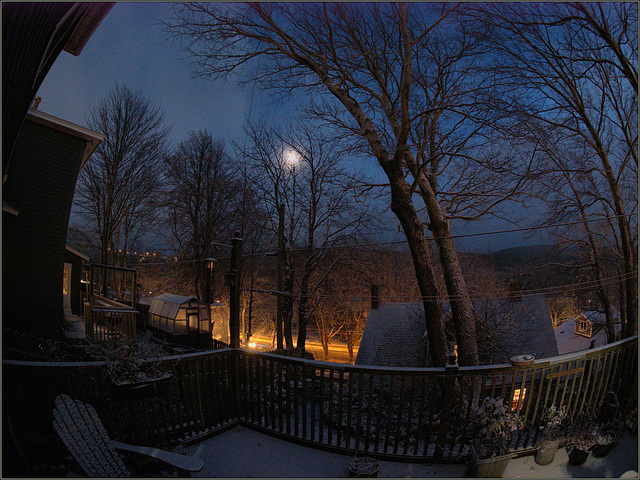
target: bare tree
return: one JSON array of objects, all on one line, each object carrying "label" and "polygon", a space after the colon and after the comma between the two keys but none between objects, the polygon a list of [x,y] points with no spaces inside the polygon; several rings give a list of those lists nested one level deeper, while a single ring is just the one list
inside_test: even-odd
[{"label": "bare tree", "polygon": [[[165,152],[165,142],[169,129],[165,124],[164,113],[140,92],[134,92],[125,86],[118,86],[92,109],[88,123],[90,128],[107,136],[98,147],[90,160],[81,172],[76,191],[75,201],[79,214],[84,218],[99,240],[100,250],[100,262],[104,264],[116,263],[124,259],[129,246],[154,222],[155,206],[151,199],[158,189],[162,158]],[[116,255],[123,250],[124,255]]]},{"label": "bare tree", "polygon": [[[293,347],[291,334],[295,298],[299,295],[298,310],[298,335],[296,348],[305,349],[307,326],[316,307],[311,300],[319,290],[341,255],[327,262],[327,254],[338,246],[365,238],[366,231],[374,228],[376,223],[369,210],[355,199],[354,186],[359,180],[355,174],[347,175],[342,164],[344,159],[337,153],[334,143],[324,135],[321,129],[305,123],[300,122],[283,129],[252,126],[249,131],[250,146],[241,156],[251,163],[255,187],[259,192],[270,218],[275,220],[278,206],[284,203],[286,215],[285,232],[287,249],[284,288],[284,330],[287,347]],[[300,272],[299,293],[295,293],[296,272]]]},{"label": "bare tree", "polygon": [[[605,313],[608,341],[613,342],[616,338],[609,291],[604,281],[605,277],[604,253],[613,231],[607,221],[594,222],[599,217],[603,220],[607,220],[607,213],[602,211],[601,205],[602,197],[599,192],[602,188],[594,183],[588,162],[580,161],[578,148],[574,146],[570,151],[560,151],[550,148],[545,148],[545,157],[548,168],[544,175],[538,177],[540,188],[539,197],[547,207],[546,223],[557,226],[549,230],[563,247],[576,246],[585,254],[585,261],[572,265],[572,269],[585,271],[594,277],[598,296],[602,309]],[[577,218],[578,225],[563,225],[567,218]]]},{"label": "bare tree", "polygon": [[223,143],[214,139],[208,131],[204,130],[190,134],[188,139],[178,144],[174,152],[165,158],[164,191],[160,201],[166,216],[163,227],[171,244],[181,259],[191,260],[190,267],[194,276],[195,293],[200,295],[204,292],[201,280],[204,276],[204,259],[213,255],[216,250],[215,243],[223,243],[230,238],[235,226],[238,197],[242,192],[239,177],[225,152]]},{"label": "bare tree", "polygon": [[[350,133],[356,148],[374,155],[389,181],[391,210],[396,214],[407,237],[424,306],[433,365],[444,365],[447,357],[447,343],[437,301],[439,293],[422,220],[412,198],[416,193],[422,197],[429,220],[427,224],[437,242],[447,291],[452,305],[462,365],[476,365],[478,361],[473,310],[451,234],[451,204],[460,207],[460,214],[475,216],[491,209],[504,195],[491,196],[477,195],[476,199],[485,197],[482,205],[475,202],[463,205],[474,196],[463,193],[463,182],[455,184],[453,172],[438,179],[447,165],[469,158],[479,165],[478,148],[467,147],[471,138],[477,138],[475,124],[484,125],[486,120],[469,111],[483,82],[476,82],[464,101],[455,93],[466,79],[463,70],[451,69],[452,75],[445,79],[446,67],[460,63],[468,73],[472,66],[466,54],[473,45],[465,41],[457,42],[458,50],[436,49],[443,37],[434,42],[427,41],[436,29],[456,30],[449,22],[451,6],[431,4],[266,4],[254,3],[232,7],[208,4],[188,4],[177,8],[175,18],[168,27],[171,32],[185,40],[186,47],[196,60],[198,75],[222,77],[244,66],[258,55],[265,59],[254,79],[285,94],[298,87],[328,95],[322,117]],[[442,62],[429,73],[415,64],[432,62],[438,59]],[[441,195],[443,183],[452,185],[449,197]],[[456,113],[444,117],[445,110]],[[434,74],[437,80],[431,90]]]},{"label": "bare tree", "polygon": [[343,330],[348,319],[344,312],[339,312],[327,305],[321,305],[315,310],[314,317],[324,354],[324,360],[329,360],[329,345],[332,339],[338,335]]},{"label": "bare tree", "polygon": [[582,312],[575,306],[574,299],[568,296],[560,296],[548,300],[548,306],[554,329],[558,327],[568,319],[577,315]]},{"label": "bare tree", "polygon": [[[503,4],[479,5],[479,21],[489,24],[493,35],[491,43],[495,49],[499,75],[505,89],[495,99],[495,107],[510,112],[514,135],[532,121],[548,128],[549,134],[559,131],[571,146],[578,142],[590,152],[588,170],[595,177],[604,211],[609,211],[614,220],[625,288],[626,303],[623,307],[627,321],[627,336],[637,331],[638,310],[637,255],[637,220],[633,214],[636,210],[637,196],[625,193],[626,185],[637,184],[637,24],[637,6],[629,3]],[[568,164],[564,170],[572,170]]]}]

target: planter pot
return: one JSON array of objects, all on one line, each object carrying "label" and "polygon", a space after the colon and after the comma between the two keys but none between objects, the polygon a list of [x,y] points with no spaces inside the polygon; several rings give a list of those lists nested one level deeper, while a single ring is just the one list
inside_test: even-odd
[{"label": "planter pot", "polygon": [[555,440],[550,440],[543,442],[538,450],[535,455],[535,462],[540,465],[547,465],[551,463],[554,459],[555,455],[558,450],[561,442],[560,438]]},{"label": "planter pot", "polygon": [[351,478],[377,478],[380,466],[378,461],[369,457],[356,457],[348,464],[349,476]]},{"label": "planter pot", "polygon": [[618,442],[616,435],[610,434],[607,439],[604,439],[594,445],[591,450],[591,453],[594,457],[599,458],[605,457],[609,452],[612,449],[616,446]]},{"label": "planter pot", "polygon": [[574,447],[569,454],[569,464],[575,466],[584,464],[589,456],[589,452]]},{"label": "planter pot", "polygon": [[167,391],[172,375],[167,373],[161,376],[138,381],[113,382],[113,389],[115,396],[121,399],[126,399],[130,400],[135,399],[140,399],[165,393]]},{"label": "planter pot", "polygon": [[468,472],[469,476],[480,478],[501,478],[503,475],[508,465],[510,460],[514,455],[513,453],[485,458],[484,459],[480,458],[474,446],[471,446],[471,455],[470,467]]},{"label": "planter pot", "polygon": [[515,366],[527,366],[532,364],[535,359],[535,355],[519,355],[517,356],[511,357],[510,360],[511,364]]}]

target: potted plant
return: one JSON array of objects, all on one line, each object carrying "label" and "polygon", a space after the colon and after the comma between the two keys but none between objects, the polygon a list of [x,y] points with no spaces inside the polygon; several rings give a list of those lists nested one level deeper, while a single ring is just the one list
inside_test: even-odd
[{"label": "potted plant", "polygon": [[97,360],[105,361],[104,371],[112,383],[114,391],[120,397],[138,398],[153,394],[162,393],[167,387],[172,375],[161,368],[160,363],[160,354],[147,344],[138,342],[133,344],[117,345],[100,345],[94,344],[87,347],[87,353]]},{"label": "potted plant", "polygon": [[590,451],[596,442],[595,433],[597,432],[593,415],[587,411],[579,414],[572,419],[567,442],[567,446],[569,453],[569,463],[572,465],[581,465],[587,460]]},{"label": "potted plant", "polygon": [[350,478],[377,478],[380,467],[380,463],[376,460],[369,457],[354,457],[348,465],[349,475]]},{"label": "potted plant", "polygon": [[599,458],[605,457],[609,452],[613,448],[617,445],[617,435],[613,429],[606,429],[602,430],[598,430],[594,435],[594,444],[591,449],[591,453],[594,457]]},{"label": "potted plant", "polygon": [[544,412],[540,428],[541,432],[538,449],[535,455],[535,461],[540,465],[546,465],[551,463],[564,438],[568,425],[569,418],[566,411],[566,405],[559,408],[554,404]]},{"label": "potted plant", "polygon": [[616,394],[612,391],[608,391],[605,395],[598,416],[598,428],[594,433],[595,439],[595,443],[591,450],[592,455],[597,458],[605,457],[617,444],[623,432],[623,425],[620,413],[620,405]]},{"label": "potted plant", "polygon": [[516,414],[509,412],[505,406],[502,398],[493,398],[487,397],[478,408],[474,409],[469,429],[470,444],[472,457],[469,474],[478,477],[502,477],[512,455],[509,448],[509,441],[513,432],[521,428],[522,423],[520,417]]}]

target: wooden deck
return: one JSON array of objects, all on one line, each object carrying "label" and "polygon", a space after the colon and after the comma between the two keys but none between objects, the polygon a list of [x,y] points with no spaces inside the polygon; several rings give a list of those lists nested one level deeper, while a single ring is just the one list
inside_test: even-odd
[{"label": "wooden deck", "polygon": [[238,349],[227,349],[165,357],[162,368],[171,374],[170,382],[150,390],[149,396],[130,398],[117,394],[99,363],[71,363],[3,361],[4,402],[12,430],[25,458],[35,465],[41,460],[40,452],[51,446],[52,436],[51,418],[54,398],[62,392],[95,406],[111,438],[123,442],[160,447],[197,442],[231,426],[241,424],[299,444],[336,452],[355,451],[385,459],[424,462],[462,462],[468,454],[468,440],[462,435],[472,413],[472,404],[488,396],[501,398],[523,418],[523,428],[512,435],[510,448],[524,454],[536,444],[541,414],[550,404],[565,405],[572,414],[589,408],[597,411],[608,391],[616,392],[624,412],[638,406],[637,336],[606,346],[571,355],[539,360],[524,368],[509,365],[412,369],[367,367],[311,361]]}]

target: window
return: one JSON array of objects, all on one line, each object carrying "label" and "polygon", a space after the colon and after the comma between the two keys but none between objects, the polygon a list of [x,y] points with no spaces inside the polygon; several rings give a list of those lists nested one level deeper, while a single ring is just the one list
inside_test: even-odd
[{"label": "window", "polygon": [[515,389],[514,391],[514,395],[512,399],[511,411],[514,412],[517,410],[520,399],[522,396],[522,402],[524,405],[524,401],[526,393],[526,388],[522,389]]},{"label": "window", "polygon": [[590,338],[592,335],[592,331],[591,324],[587,319],[580,321],[576,321],[575,326],[575,333],[579,335],[585,336]]}]

